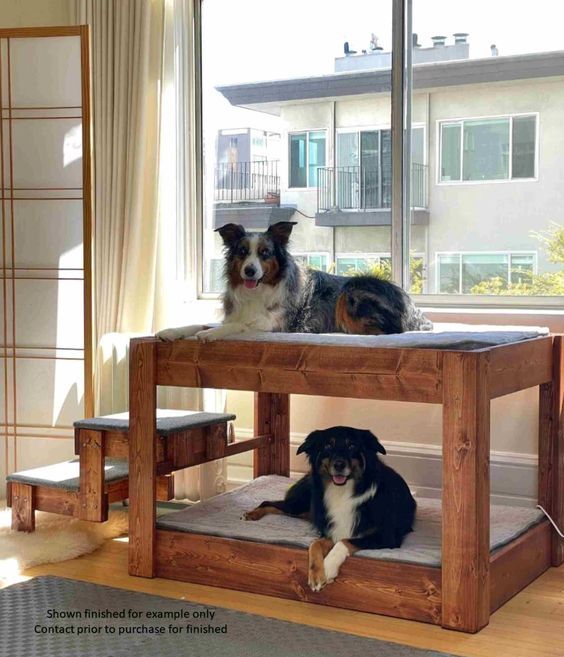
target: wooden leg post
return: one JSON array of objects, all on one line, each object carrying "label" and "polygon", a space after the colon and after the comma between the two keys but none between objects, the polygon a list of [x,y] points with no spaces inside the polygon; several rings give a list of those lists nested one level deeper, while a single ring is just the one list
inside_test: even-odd
[{"label": "wooden leg post", "polygon": [[80,473],[79,506],[79,518],[83,520],[101,522],[107,520],[108,514],[108,497],[105,491],[105,483],[104,472],[105,458],[102,432],[83,429],[80,429],[78,437],[79,447]]},{"label": "wooden leg post", "polygon": [[16,482],[11,482],[12,528],[13,530],[29,532],[33,532],[35,527],[34,486]]},{"label": "wooden leg post", "polygon": [[273,438],[271,443],[257,449],[254,453],[254,477],[269,474],[276,474],[289,477],[290,469],[290,436],[289,413],[289,395],[273,393],[255,393],[255,418],[254,425],[255,435],[272,434]]},{"label": "wooden leg post", "polygon": [[135,339],[131,341],[130,354],[129,442],[129,574],[138,576],[154,577],[155,573],[156,511],[156,388],[156,343],[151,339]]},{"label": "wooden leg post", "polygon": [[[539,502],[561,528],[564,528],[564,385],[563,381],[564,371],[564,353],[563,336],[555,336],[553,346],[553,373],[552,382],[544,384],[539,387],[539,486],[538,490]],[[564,562],[564,541],[553,532],[551,550],[552,555],[551,560],[552,565],[557,567]]]},{"label": "wooden leg post", "polygon": [[489,623],[490,606],[489,551],[490,516],[489,511],[490,400],[489,396],[487,354],[469,353],[445,353],[443,363],[443,462],[442,525],[442,625],[447,628],[469,632],[476,632]]}]

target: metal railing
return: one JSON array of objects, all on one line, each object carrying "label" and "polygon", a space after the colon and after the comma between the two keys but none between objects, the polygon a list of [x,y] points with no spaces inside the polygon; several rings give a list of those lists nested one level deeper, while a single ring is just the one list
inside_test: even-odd
[{"label": "metal railing", "polygon": [[279,161],[246,161],[248,162],[218,163],[215,168],[214,175],[214,200],[218,202],[234,203],[248,201],[263,201],[267,203],[279,204],[280,186],[280,178],[278,172]]},{"label": "metal railing", "polygon": [[[324,212],[336,207],[342,210],[364,210],[387,209],[391,207],[391,170],[384,173],[381,169],[356,166],[318,168],[317,201],[317,212]],[[411,180],[411,204],[413,208],[428,208],[428,166],[414,163],[412,167]]]}]

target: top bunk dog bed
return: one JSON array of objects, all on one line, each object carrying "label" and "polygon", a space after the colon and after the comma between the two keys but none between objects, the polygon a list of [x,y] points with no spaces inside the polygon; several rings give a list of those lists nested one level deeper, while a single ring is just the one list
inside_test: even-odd
[{"label": "top bunk dog bed", "polygon": [[[129,571],[132,575],[178,579],[434,623],[447,628],[474,633],[487,624],[491,613],[552,565],[560,565],[564,559],[564,546],[539,510],[489,506],[490,402],[493,398],[539,385],[539,502],[559,524],[564,523],[564,444],[562,426],[564,352],[561,338],[536,328],[441,325],[431,332],[383,336],[279,334],[246,334],[207,344],[190,338],[167,344],[152,338],[132,339],[130,357],[129,497],[130,501]],[[306,522],[274,515],[252,524],[239,520],[242,511],[252,508],[262,499],[279,497],[288,484],[290,457],[289,397],[291,393],[443,404],[443,502],[419,499],[417,527],[400,550],[360,552],[346,561],[336,581],[315,594],[307,586],[307,545],[314,536]],[[255,437],[238,445],[237,451],[254,450],[254,482],[243,488],[156,520],[155,501],[156,480],[163,464],[158,462],[155,447],[156,385],[236,389],[255,391]],[[221,457],[228,452],[224,443],[207,446],[206,461]]]}]

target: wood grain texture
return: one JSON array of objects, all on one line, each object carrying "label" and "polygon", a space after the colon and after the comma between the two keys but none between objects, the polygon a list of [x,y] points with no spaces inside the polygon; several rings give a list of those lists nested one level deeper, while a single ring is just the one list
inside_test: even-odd
[{"label": "wood grain texture", "polygon": [[174,498],[174,480],[172,474],[167,475],[162,475],[157,477],[156,490],[156,499],[159,501],[168,501]]},{"label": "wood grain texture", "polygon": [[[105,456],[112,458],[129,458],[129,436],[127,431],[103,431]],[[167,442],[166,438],[158,435],[156,445],[157,463],[166,460],[167,446]]]},{"label": "wood grain texture", "polygon": [[[564,349],[562,336],[553,336],[553,375],[551,383],[541,385],[539,391],[539,487],[538,491],[540,504],[544,507],[560,527],[564,527],[564,385],[563,381],[564,371]],[[554,532],[552,539],[552,566],[560,566],[564,561],[564,542]]]},{"label": "wood grain texture", "polygon": [[543,521],[509,544],[503,547],[492,556],[490,566],[491,587],[490,608],[492,613],[549,568],[551,564],[551,535],[552,529],[548,521]]},{"label": "wood grain texture", "polygon": [[205,428],[206,450],[206,459],[209,461],[223,458],[227,444],[227,423],[223,423],[221,424],[216,424]]},{"label": "wood grain texture", "polygon": [[442,520],[442,565],[443,627],[474,633],[488,623],[490,610],[489,551],[489,508],[490,402],[488,388],[488,353],[454,353],[445,353],[443,364],[443,467]]},{"label": "wood grain texture", "polygon": [[12,516],[11,525],[12,529],[18,531],[33,532],[35,529],[35,491],[33,486],[17,482],[11,482],[11,494]]},{"label": "wood grain texture", "polygon": [[308,552],[304,549],[261,543],[248,542],[203,535],[157,530],[157,576],[208,585],[225,587],[319,604],[370,612],[440,624],[441,618],[440,569],[353,557],[349,558],[342,567],[338,578],[319,593],[313,593],[307,585],[308,571]]},{"label": "wood grain texture", "polygon": [[546,336],[511,344],[488,348],[489,361],[490,397],[494,398],[549,382],[552,378],[552,337]]},{"label": "wood grain texture", "polygon": [[158,342],[157,347],[157,381],[159,385],[182,385],[192,387],[226,388],[262,392],[308,394],[362,398],[441,403],[441,368],[443,352],[436,350],[406,349],[387,349],[296,344],[245,342],[224,340],[210,343],[202,343],[196,340],[180,340],[172,343]]},{"label": "wood grain texture", "polygon": [[105,492],[105,479],[104,470],[105,460],[103,436],[102,431],[96,431],[81,429],[79,433],[79,459],[80,463],[79,506],[79,518],[83,520],[98,522],[107,520],[108,514],[108,498]]},{"label": "wood grain texture", "polygon": [[156,366],[155,340],[139,338],[130,341],[130,366],[129,379],[130,385],[129,414],[129,574],[153,578],[155,569],[156,473],[156,388],[155,384]]},{"label": "wood grain texture", "polygon": [[35,498],[34,502],[36,510],[49,512],[58,514],[78,517],[79,505],[79,496],[77,491],[68,491],[60,489],[50,488],[35,485],[34,490]]},{"label": "wood grain texture", "polygon": [[255,434],[272,434],[272,441],[264,444],[255,451],[253,461],[254,477],[269,474],[276,474],[289,477],[290,469],[290,412],[289,408],[290,400],[289,395],[284,394],[262,393],[255,393],[254,410],[254,426]]}]

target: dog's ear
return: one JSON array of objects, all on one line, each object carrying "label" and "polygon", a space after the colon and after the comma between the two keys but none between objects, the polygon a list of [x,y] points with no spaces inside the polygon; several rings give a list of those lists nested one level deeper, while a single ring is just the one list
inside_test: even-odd
[{"label": "dog's ear", "polygon": [[325,435],[325,431],[317,430],[312,432],[307,436],[305,440],[298,448],[296,454],[305,453],[310,456],[320,449],[322,443]]},{"label": "dog's ear", "polygon": [[219,232],[220,236],[221,236],[226,247],[230,247],[242,238],[246,233],[245,229],[242,225],[238,225],[233,223],[229,223],[215,230],[215,232]]},{"label": "dog's ear", "polygon": [[278,222],[278,223],[271,225],[266,232],[274,241],[278,242],[281,246],[286,246],[289,240],[293,227],[297,222]]},{"label": "dog's ear", "polygon": [[359,430],[359,434],[360,433],[366,447],[379,453],[386,455],[386,450],[380,442],[378,438],[369,430]]}]

